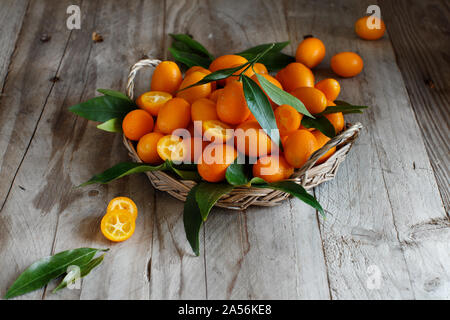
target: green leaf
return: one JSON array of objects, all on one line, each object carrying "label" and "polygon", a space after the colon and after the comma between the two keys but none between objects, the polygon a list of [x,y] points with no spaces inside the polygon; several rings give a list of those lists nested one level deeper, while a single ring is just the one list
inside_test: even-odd
[{"label": "green leaf", "polygon": [[163,164],[155,166],[140,163],[130,162],[123,162],[116,165],[110,168],[99,174],[95,175],[90,179],[86,182],[77,187],[84,187],[84,186],[96,183],[105,184],[128,175],[150,171],[171,171],[175,173],[183,179],[188,180],[200,181],[201,178],[197,171],[184,169],[178,165],[173,164],[169,161],[165,161]]},{"label": "green leaf", "polygon": [[255,117],[258,122],[261,126],[264,131],[269,135],[276,145],[282,148],[280,136],[275,117],[273,110],[269,101],[267,97],[257,83],[248,77],[244,75],[242,78],[244,95],[248,106],[251,112]]},{"label": "green leaf", "polygon": [[84,186],[96,183],[105,184],[128,175],[136,173],[140,173],[148,171],[166,170],[168,169],[167,162],[157,166],[153,166],[139,163],[129,162],[124,162],[116,165],[99,174],[95,175],[90,179],[86,182],[78,186],[83,188]]},{"label": "green leaf", "polygon": [[345,101],[341,100],[334,100],[334,103],[337,105],[345,105],[350,106],[351,104]]},{"label": "green leaf", "polygon": [[198,204],[196,198],[196,194],[198,186],[199,185],[195,185],[188,194],[184,205],[183,216],[184,227],[187,239],[191,246],[196,256],[200,255],[199,254],[199,232],[203,221]]},{"label": "green leaf", "polygon": [[267,183],[264,179],[257,177],[253,177],[250,181],[250,183],[252,186],[265,184]]},{"label": "green leaf", "polygon": [[245,63],[245,64],[235,67],[223,69],[218,70],[207,75],[203,78],[197,82],[178,91],[179,92],[190,88],[196,86],[208,83],[219,80],[225,79],[233,75],[238,71],[245,67],[245,66],[249,64],[250,63]]},{"label": "green leaf", "polygon": [[369,107],[367,106],[363,106],[345,105],[338,105],[334,106],[328,106],[324,111],[320,113],[321,115],[334,113],[341,112],[344,114],[357,113],[362,113],[361,109],[365,109]]},{"label": "green leaf", "polygon": [[322,115],[316,115],[315,119],[305,116],[302,119],[301,123],[304,127],[309,128],[314,128],[318,130],[328,137],[333,138],[336,134],[334,126],[331,123],[327,118]]},{"label": "green leaf", "polygon": [[239,53],[237,53],[237,55],[241,55],[250,54],[255,55],[265,50],[273,44],[274,45],[271,50],[270,52],[278,52],[285,48],[286,46],[290,44],[290,41],[284,41],[286,42],[271,43],[258,45],[245,50]]},{"label": "green leaf", "polygon": [[238,75],[237,72],[240,71],[239,73],[243,73],[246,69],[245,67],[257,61],[262,57],[269,51],[270,51],[274,44],[270,44],[262,46],[263,51],[256,55],[250,60],[246,63],[235,67],[223,69],[218,70],[207,75],[203,78],[197,82],[178,91],[179,92],[190,88],[196,86],[216,81],[225,79],[233,75]]},{"label": "green leaf", "polygon": [[211,209],[218,200],[225,194],[229,193],[234,187],[234,186],[224,183],[214,183],[200,182],[198,186],[195,197],[199,208],[202,219],[206,221],[209,213]]},{"label": "green leaf", "polygon": [[83,265],[78,269],[71,270],[63,279],[59,285],[51,292],[54,293],[64,288],[70,283],[74,283],[75,281],[84,277],[90,273],[92,269],[93,269],[100,264],[101,264],[104,258],[105,254],[104,254],[99,257],[93,259],[87,263]]},{"label": "green leaf", "polygon": [[249,165],[237,163],[235,162],[228,167],[226,171],[226,179],[228,183],[235,186],[239,186],[246,185],[250,182],[251,170],[251,166]]},{"label": "green leaf", "polygon": [[253,56],[253,58],[248,59],[249,63],[255,63],[259,61],[270,52],[272,51],[276,44],[274,43],[269,43],[271,44],[266,44],[261,46],[260,50],[262,51]]},{"label": "green leaf", "polygon": [[97,89],[97,91],[105,95],[114,97],[123,99],[134,105],[134,101],[133,101],[127,96],[123,93],[118,91],[107,89]]},{"label": "green leaf", "polygon": [[[285,42],[275,43],[272,49],[263,56],[259,61],[267,67],[269,71],[273,71],[278,70],[283,68],[290,63],[295,62],[295,57],[279,52],[291,42],[287,41]],[[249,60],[253,59],[258,52],[267,48],[271,44],[266,44],[262,45],[256,46],[246,50],[237,54],[244,57]]]},{"label": "green leaf", "polygon": [[121,118],[115,118],[111,119],[98,125],[97,124],[97,128],[108,132],[116,132],[121,133],[122,131],[122,123],[123,119]]},{"label": "green leaf", "polygon": [[84,118],[95,121],[104,122],[114,118],[124,118],[126,114],[135,109],[132,103],[122,98],[106,95],[93,98],[84,102],[70,107],[69,110],[74,113]]},{"label": "green leaf", "polygon": [[189,52],[182,51],[177,49],[173,47],[172,46],[169,50],[173,57],[174,57],[175,61],[185,64],[188,68],[195,66],[200,66],[205,68],[209,68],[209,65],[211,61],[209,58],[201,56],[197,54]]},{"label": "green leaf", "polygon": [[254,186],[258,188],[269,188],[282,191],[290,194],[296,197],[314,208],[320,212],[322,216],[324,216],[324,212],[322,207],[318,201],[311,195],[300,185],[292,181],[282,181],[278,182],[264,184],[255,184]]},{"label": "green leaf", "polygon": [[195,51],[187,45],[185,43],[178,41],[173,41],[171,47],[183,52],[195,53]]},{"label": "green leaf", "polygon": [[197,170],[196,165],[194,165],[193,169],[192,167],[188,169],[188,165],[182,165],[184,164],[176,165],[174,164],[169,161],[166,161],[166,164],[168,168],[169,168],[180,177],[185,180],[190,180],[199,181],[201,180],[201,176],[199,174]]},{"label": "green leaf", "polygon": [[190,48],[195,52],[199,54],[203,54],[208,57],[212,61],[215,57],[207,51],[205,47],[198,42],[193,39],[189,36],[185,34],[168,34],[175,40],[183,43]]},{"label": "green leaf", "polygon": [[261,86],[264,91],[270,98],[274,102],[279,105],[286,104],[291,106],[301,113],[310,117],[314,118],[309,112],[304,105],[299,99],[276,86],[269,81],[263,76],[259,74],[256,74],[258,80]]},{"label": "green leaf", "polygon": [[26,269],[16,280],[6,293],[5,299],[9,299],[21,295],[25,294],[38,289],[44,286],[54,279],[65,273],[68,266],[72,265],[81,266],[89,262],[95,255],[98,252],[107,250],[88,248],[78,248],[78,249],[63,251],[52,256],[41,259],[35,262]]},{"label": "green leaf", "polygon": [[285,54],[281,52],[269,52],[259,61],[264,64],[269,71],[277,71],[284,68],[285,67],[289,64],[296,61],[295,57]]}]

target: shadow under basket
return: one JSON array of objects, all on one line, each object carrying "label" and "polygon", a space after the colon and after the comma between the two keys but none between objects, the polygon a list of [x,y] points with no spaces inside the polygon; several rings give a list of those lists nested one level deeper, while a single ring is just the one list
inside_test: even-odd
[{"label": "shadow under basket", "polygon": [[[356,140],[362,127],[360,123],[353,124],[346,123],[345,130],[333,138],[320,149],[313,153],[309,159],[302,168],[296,170],[289,180],[301,185],[306,189],[312,188],[335,177],[339,166],[345,159],[353,144]],[[288,198],[290,194],[280,191],[266,188],[244,187],[237,187],[227,194],[221,197],[215,206],[236,210],[241,210],[245,209],[251,205],[262,206],[274,206],[279,204],[284,200]],[[167,172],[161,171],[155,171],[151,172],[145,172],[154,187],[159,190],[164,191],[184,202],[188,193],[192,187],[196,185],[196,182],[191,180],[181,180],[179,177]],[[154,59],[145,59],[139,61],[131,67],[127,83],[127,94],[132,100],[134,95],[134,79],[137,73],[141,68],[148,67],[154,68],[162,61]],[[128,151],[131,158],[136,162],[142,162],[138,156],[133,142],[123,136],[123,142]],[[336,152],[328,159],[319,165],[315,165],[318,159],[328,152],[332,147],[336,147]]]}]

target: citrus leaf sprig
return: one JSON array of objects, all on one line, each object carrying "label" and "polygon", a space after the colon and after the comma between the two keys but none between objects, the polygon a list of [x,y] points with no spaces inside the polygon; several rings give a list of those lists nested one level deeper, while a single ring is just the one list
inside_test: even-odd
[{"label": "citrus leaf sprig", "polygon": [[69,108],[69,111],[77,115],[89,120],[103,122],[96,127],[102,130],[110,132],[121,132],[121,123],[126,114],[137,108],[136,104],[124,94],[120,92],[108,89],[98,89],[97,91],[103,94],[103,96],[98,96],[81,103],[74,105]]},{"label": "citrus leaf sprig", "polygon": [[245,164],[232,163],[227,169],[226,176],[227,182],[236,186],[235,182],[240,181],[244,185],[250,185],[259,188],[268,188],[282,191],[290,194],[298,198],[314,208],[319,211],[319,213],[324,217],[324,211],[319,202],[312,196],[300,185],[292,181],[284,181],[269,183],[260,178],[251,178],[247,173],[249,170],[244,167],[249,166]]},{"label": "citrus leaf sprig", "polygon": [[[269,71],[274,71],[279,70],[283,68],[289,64],[296,61],[294,57],[281,52],[286,46],[290,44],[290,41],[281,42],[275,43],[275,46],[259,61],[264,64]],[[264,45],[259,45],[248,49],[236,54],[248,59],[246,60],[251,60],[255,55],[261,51],[261,49],[269,44],[262,44]]]},{"label": "citrus leaf sprig", "polygon": [[316,129],[318,130],[325,135],[330,138],[333,138],[336,134],[334,126],[332,124],[325,116],[321,115],[316,115],[315,119],[307,116],[304,116],[301,121],[301,125],[305,127],[306,128]]},{"label": "citrus leaf sprig", "polygon": [[[104,258],[105,254],[93,259],[87,263],[83,265],[81,265],[78,269],[74,269],[68,272],[67,274],[60,283],[51,293],[55,293],[60,290],[66,287],[70,284],[72,284],[76,281],[86,276],[96,267],[102,263]],[[76,273],[76,270],[80,271]]]},{"label": "citrus leaf sprig", "polygon": [[220,80],[223,80],[231,76],[237,76],[241,77],[247,69],[251,67],[255,63],[257,62],[275,46],[275,44],[269,44],[261,47],[261,52],[255,55],[252,59],[245,63],[241,65],[235,67],[223,69],[218,70],[207,75],[197,82],[178,91],[183,91],[195,86],[201,85]]},{"label": "citrus leaf sprig", "polygon": [[260,178],[251,178],[247,173],[246,165],[234,163],[227,168],[226,176],[228,184],[222,183],[214,183],[202,182],[193,187],[188,194],[184,207],[183,216],[184,227],[187,239],[195,255],[199,256],[199,233],[202,225],[207,219],[210,211],[217,201],[224,195],[232,191],[235,187],[240,185],[251,186],[258,188],[279,190],[290,194],[301,200],[314,208],[325,218],[324,211],[320,203],[301,186],[292,181],[284,181],[269,183]]},{"label": "citrus leaf sprig", "polygon": [[282,148],[281,139],[276,120],[273,110],[269,101],[267,97],[257,83],[247,76],[244,75],[242,78],[244,95],[249,109],[259,123],[261,127],[276,145]]},{"label": "citrus leaf sprig", "polygon": [[[173,40],[172,44],[168,51],[173,55],[174,60],[184,65],[188,68],[195,66],[201,66],[208,69],[210,64],[214,60],[214,56],[201,44],[189,35],[185,34],[169,34]],[[269,71],[275,71],[283,68],[290,63],[295,62],[295,57],[280,52],[291,43],[289,41],[275,43],[274,47],[259,61],[264,64]],[[235,54],[251,60],[257,55],[273,43],[262,44],[247,49]]]},{"label": "citrus leaf sprig", "polygon": [[169,161],[166,161],[160,165],[154,166],[146,164],[141,163],[129,162],[123,162],[116,165],[110,168],[99,174],[95,175],[87,181],[78,186],[81,187],[97,183],[106,184],[117,179],[133,174],[154,171],[171,171],[177,174],[181,178],[185,180],[189,180],[200,181],[201,179],[197,171],[196,170],[196,166],[194,166],[189,170],[185,169],[185,167],[181,165],[176,165]]},{"label": "citrus leaf sprig", "polygon": [[366,109],[369,107],[367,106],[361,106],[351,105],[350,103],[340,100],[336,100],[333,102],[337,105],[335,106],[328,106],[324,111],[320,113],[321,115],[334,113],[341,112],[344,114],[359,113],[363,113],[362,109]]},{"label": "citrus leaf sprig", "polygon": [[[30,265],[15,281],[8,290],[5,296],[5,299],[13,298],[36,290],[46,285],[52,280],[64,274],[69,266],[76,266],[80,268],[80,277],[87,275],[90,271],[101,263],[104,258],[94,258],[97,253],[107,251],[110,249],[78,248],[61,252],[49,257],[43,258]],[[66,286],[70,281],[63,282],[55,289],[56,291]],[[74,281],[74,277],[71,281]]]},{"label": "citrus leaf sprig", "polygon": [[185,34],[169,34],[174,40],[171,47],[169,49],[175,60],[185,65],[189,68],[195,66],[201,66],[208,69],[210,65],[214,58],[203,45],[196,41],[190,36]]}]

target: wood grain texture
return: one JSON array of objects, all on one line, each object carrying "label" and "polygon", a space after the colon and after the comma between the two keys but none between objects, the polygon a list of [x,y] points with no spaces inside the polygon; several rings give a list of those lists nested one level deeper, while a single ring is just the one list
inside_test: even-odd
[{"label": "wood grain texture", "polygon": [[0,27],[1,25],[0,42],[2,45],[0,48],[0,88],[3,88],[5,78],[7,75],[9,65],[15,48],[15,44],[20,32],[25,14],[29,1],[27,0],[6,0],[2,1],[0,13]]},{"label": "wood grain texture", "polygon": [[[445,131],[434,133],[437,117],[444,126],[448,96],[448,74],[439,78],[437,68],[446,61],[445,51],[428,60],[424,58],[427,49],[442,48],[434,39],[424,47],[407,37],[413,23],[409,20],[388,29],[388,35],[378,41],[362,41],[353,33],[353,24],[365,11],[371,1],[177,1],[79,1],[82,14],[81,30],[67,31],[65,24],[67,6],[74,1],[31,1],[23,25],[8,25],[16,32],[21,29],[0,102],[0,210],[0,295],[4,293],[15,277],[33,261],[59,251],[84,246],[110,248],[103,264],[82,281],[81,290],[64,290],[51,295],[55,281],[47,288],[21,297],[27,299],[388,299],[449,299],[450,287],[449,262],[450,224],[444,208],[448,161],[443,151],[432,153],[430,147],[447,147]],[[145,55],[160,58],[171,58],[168,52],[170,32],[190,33],[216,55],[237,52],[254,45],[275,41],[292,40],[285,52],[293,54],[305,34],[314,34],[325,42],[327,53],[325,60],[315,71],[318,80],[332,75],[328,62],[334,53],[346,50],[358,51],[365,61],[364,71],[355,78],[341,80],[341,99],[372,106],[362,115],[352,115],[347,119],[361,121],[365,127],[356,145],[340,168],[337,178],[313,190],[329,216],[324,220],[300,200],[290,199],[275,208],[250,208],[240,213],[214,208],[200,234],[201,257],[194,256],[185,238],[182,217],[183,203],[162,192],[154,191],[145,175],[130,176],[105,186],[93,185],[79,190],[72,187],[118,162],[129,160],[119,136],[98,130],[95,125],[66,111],[69,106],[94,96],[96,88],[109,88],[123,91],[129,67]],[[112,244],[99,233],[99,224],[109,200],[118,195],[131,197],[138,204],[139,212],[135,234],[127,242]],[[399,60],[416,61],[422,73],[431,67],[430,76],[439,92],[423,90],[420,83],[421,73]],[[443,5],[434,0],[411,10],[412,16],[421,10],[438,20],[443,18],[435,11]],[[143,71],[137,78],[137,94],[147,90],[151,71]],[[368,284],[373,266],[381,272],[380,286],[374,289]],[[98,31],[105,39],[100,43],[91,42],[92,31]],[[23,8],[15,3],[8,10],[20,18]],[[52,40],[43,43],[39,41],[41,33],[48,33]],[[420,119],[420,108],[426,109],[426,128]],[[382,12],[395,5],[382,1]],[[438,29],[430,29],[445,35],[445,23]],[[417,56],[408,51],[410,46],[416,46]],[[11,39],[1,53],[11,50]],[[56,82],[47,81],[54,76],[60,79]],[[410,10],[401,1],[400,8]]]},{"label": "wood grain texture", "polygon": [[[0,207],[4,205],[5,198],[10,190],[11,183],[29,146],[38,121],[47,102],[48,95],[55,84],[49,80],[56,75],[68,40],[70,36],[70,32],[63,23],[54,25],[54,17],[58,17],[64,21],[67,2],[58,2],[58,5],[51,5],[47,2],[38,3],[34,2],[29,5],[25,21],[22,27],[21,35],[16,44],[15,55],[9,67],[8,76],[4,85],[1,99],[0,118],[0,169],[0,180],[5,182],[0,185]],[[47,42],[40,42],[42,33],[52,34],[52,39]]]},{"label": "wood grain texture", "polygon": [[[92,174],[102,171],[118,162],[128,160],[120,136],[104,132],[95,128],[95,124],[73,115],[67,110],[69,106],[94,96],[96,88],[124,89],[129,66],[142,57],[142,51],[161,50],[153,45],[161,35],[162,20],[158,20],[158,13],[163,9],[159,2],[134,3],[124,7],[118,2],[104,1],[82,3],[81,12],[96,12],[92,14],[82,15],[82,26],[80,30],[73,31],[57,74],[60,79],[52,88],[48,95],[46,105],[37,127],[33,140],[27,152],[0,217],[5,223],[1,234],[7,236],[7,241],[2,242],[1,255],[11,259],[1,259],[3,273],[1,286],[3,291],[12,279],[31,262],[41,257],[70,248],[85,246],[96,247],[111,247],[110,251],[95,277],[90,277],[83,283],[82,290],[64,290],[54,295],[37,291],[23,298],[73,298],[90,299],[107,298],[144,299],[149,297],[148,266],[151,252],[154,202],[153,190],[145,176],[134,176],[105,187],[95,186],[84,189],[74,189],[75,186],[89,178]],[[129,196],[138,203],[140,212],[136,233],[129,242],[121,244],[109,243],[99,232],[99,222],[105,211],[108,201],[118,195]],[[94,30],[102,34],[104,41],[100,43],[93,43],[90,36]],[[36,64],[29,66],[29,74],[38,73],[44,66]],[[58,21],[63,21],[68,3],[62,3],[61,8],[62,18]],[[129,43],[141,43],[146,45],[129,50]],[[129,12],[140,12],[132,18]]]},{"label": "wood grain texture", "polygon": [[418,124],[421,129],[422,134],[432,167],[434,171],[442,199],[448,216],[450,208],[450,144],[449,140],[450,132],[450,61],[449,54],[450,9],[448,1],[432,0],[434,1],[380,1],[381,11],[387,25],[387,30],[391,39],[398,66],[402,74]]},{"label": "wood grain texture", "polygon": [[[212,299],[295,299],[304,298],[329,299],[329,291],[325,265],[315,211],[297,200],[291,200],[276,208],[254,207],[240,213],[229,212],[225,210],[213,209],[210,217],[204,227],[205,239],[203,251],[206,269],[207,298]],[[193,1],[167,1],[166,32],[185,33],[191,34],[217,56],[241,51],[252,46],[273,41],[281,41],[288,39],[283,7],[279,4],[268,1],[246,1],[235,7],[226,1],[197,2]],[[171,44],[167,41],[166,48]],[[210,28],[205,28],[206,23]]]},{"label": "wood grain texture", "polygon": [[[66,149],[57,155],[64,164],[59,173],[69,172],[72,186],[84,181],[94,174],[102,171],[120,162],[129,160],[123,145],[121,136],[98,130],[93,123],[71,114],[67,109],[70,105],[94,97],[96,88],[109,88],[124,91],[129,67],[143,55],[151,52],[158,53],[162,47],[154,45],[162,35],[163,16],[156,14],[164,9],[160,1],[132,2],[126,5],[119,1],[82,2],[81,12],[92,12],[96,14],[88,14],[83,27],[74,36],[68,44],[67,54],[61,65],[60,78],[69,80],[58,85],[51,97],[55,98],[54,108],[61,110],[62,116],[70,121],[71,125],[65,125],[55,119],[54,126],[61,131],[61,141],[65,141]],[[104,262],[94,275],[84,281],[80,290],[64,290],[55,295],[47,293],[44,298],[55,299],[77,298],[82,299],[146,299],[150,298],[148,265],[151,260],[155,207],[155,194],[147,178],[141,174],[118,181],[107,186],[94,186],[77,190],[77,194],[68,195],[70,205],[63,211],[56,212],[59,216],[53,251],[57,252],[67,248],[84,246],[110,248]],[[107,204],[115,196],[126,196],[131,198],[137,203],[139,212],[135,233],[131,239],[123,243],[114,243],[107,241],[99,231],[100,221],[105,212]],[[94,43],[90,37],[94,30],[103,36],[104,42]],[[142,44],[130,49],[130,43]],[[55,110],[47,113],[49,117],[55,114]]]},{"label": "wood grain texture", "polygon": [[[50,209],[64,205],[64,200],[49,196],[44,200],[47,210],[36,209],[41,205],[32,202],[40,189],[44,190],[46,186],[42,182],[49,156],[51,136],[35,140],[40,146],[34,150],[35,156],[30,164],[19,169],[28,150],[42,112],[48,103],[48,96],[55,84],[48,80],[56,75],[70,34],[65,25],[49,23],[57,18],[64,20],[68,2],[62,1],[50,6],[49,2],[37,1],[30,4],[17,44],[16,53],[10,66],[1,101],[0,116],[1,156],[0,179],[2,183],[0,189],[0,200],[2,204],[0,218],[0,235],[2,239],[0,246],[2,276],[0,280],[1,296],[18,275],[18,271],[22,270],[36,260],[49,255],[51,251],[57,219],[56,214],[49,214]],[[52,34],[51,42],[42,43],[39,39],[43,32]],[[41,290],[20,298],[36,299],[42,296]],[[62,181],[65,177],[54,175],[55,180]],[[53,189],[47,194],[52,194]]]},{"label": "wood grain texture", "polygon": [[[378,298],[409,299],[448,298],[449,274],[444,266],[450,262],[450,255],[441,253],[449,251],[449,227],[420,131],[399,71],[396,65],[394,53],[388,37],[375,42],[365,41],[357,38],[353,31],[353,24],[371,3],[338,2],[326,3],[315,2],[308,7],[297,2],[290,2],[287,8],[292,32],[290,38],[300,40],[304,33],[302,27],[309,24],[296,7],[302,6],[301,13],[312,11],[305,16],[314,22],[310,31],[323,40],[327,47],[327,57],[317,70],[318,80],[329,75],[329,60],[333,54],[342,51],[355,51],[363,57],[365,64],[363,72],[355,78],[340,80],[342,89],[341,98],[347,101],[372,106],[362,115],[353,115],[348,119],[357,119],[365,125],[365,129],[352,152],[335,180],[316,188],[317,198],[329,212],[330,218],[320,224],[328,268],[332,295],[333,299]],[[369,270],[372,265],[381,271],[382,280],[379,289],[371,290],[367,282],[370,278]],[[413,239],[412,232],[417,224],[430,226],[429,234],[420,239]],[[436,285],[432,288],[426,285],[436,279]],[[333,16],[320,14],[333,10]],[[431,225],[438,221],[438,226]]]}]

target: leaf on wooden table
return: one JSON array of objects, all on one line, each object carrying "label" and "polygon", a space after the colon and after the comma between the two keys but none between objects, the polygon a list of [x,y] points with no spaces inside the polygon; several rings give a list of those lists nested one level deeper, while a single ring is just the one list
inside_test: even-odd
[{"label": "leaf on wooden table", "polygon": [[104,254],[99,257],[93,259],[87,263],[83,265],[78,268],[74,268],[68,272],[61,282],[51,293],[55,293],[60,290],[66,287],[67,287],[68,284],[73,283],[89,274],[92,270],[100,264],[101,264],[104,258],[105,254]]},{"label": "leaf on wooden table", "polygon": [[315,119],[305,116],[302,119],[301,123],[304,127],[309,128],[314,128],[318,130],[328,137],[333,138],[336,134],[334,126],[331,123],[327,118],[322,115],[316,115]]},{"label": "leaf on wooden table", "polygon": [[115,118],[111,119],[96,126],[98,127],[96,128],[109,132],[121,133],[122,131],[122,123],[123,119],[119,118]]},{"label": "leaf on wooden table", "polygon": [[299,99],[285,91],[279,88],[266,79],[265,77],[259,74],[256,74],[258,80],[261,86],[264,91],[270,98],[274,102],[279,105],[286,104],[291,106],[299,112],[312,118],[315,118],[309,112],[304,105]]},{"label": "leaf on wooden table", "polygon": [[79,104],[70,107],[69,110],[74,113],[86,119],[95,121],[104,122],[114,118],[118,118],[121,119],[125,117],[127,113],[135,109],[134,105],[128,101],[122,98],[115,97],[115,96],[106,95],[93,98]]},{"label": "leaf on wooden table", "polygon": [[72,265],[81,266],[86,264],[99,252],[108,250],[89,248],[79,248],[77,249],[69,250],[58,253],[52,256],[41,259],[32,264],[20,275],[6,293],[5,298],[6,299],[12,298],[41,288],[47,284],[52,280],[60,276],[66,272],[67,267]]},{"label": "leaf on wooden table", "polygon": [[273,110],[269,101],[267,97],[257,83],[248,77],[244,75],[242,78],[244,95],[248,106],[251,112],[254,116],[263,129],[272,140],[278,147],[282,148],[280,136],[275,117]]}]

